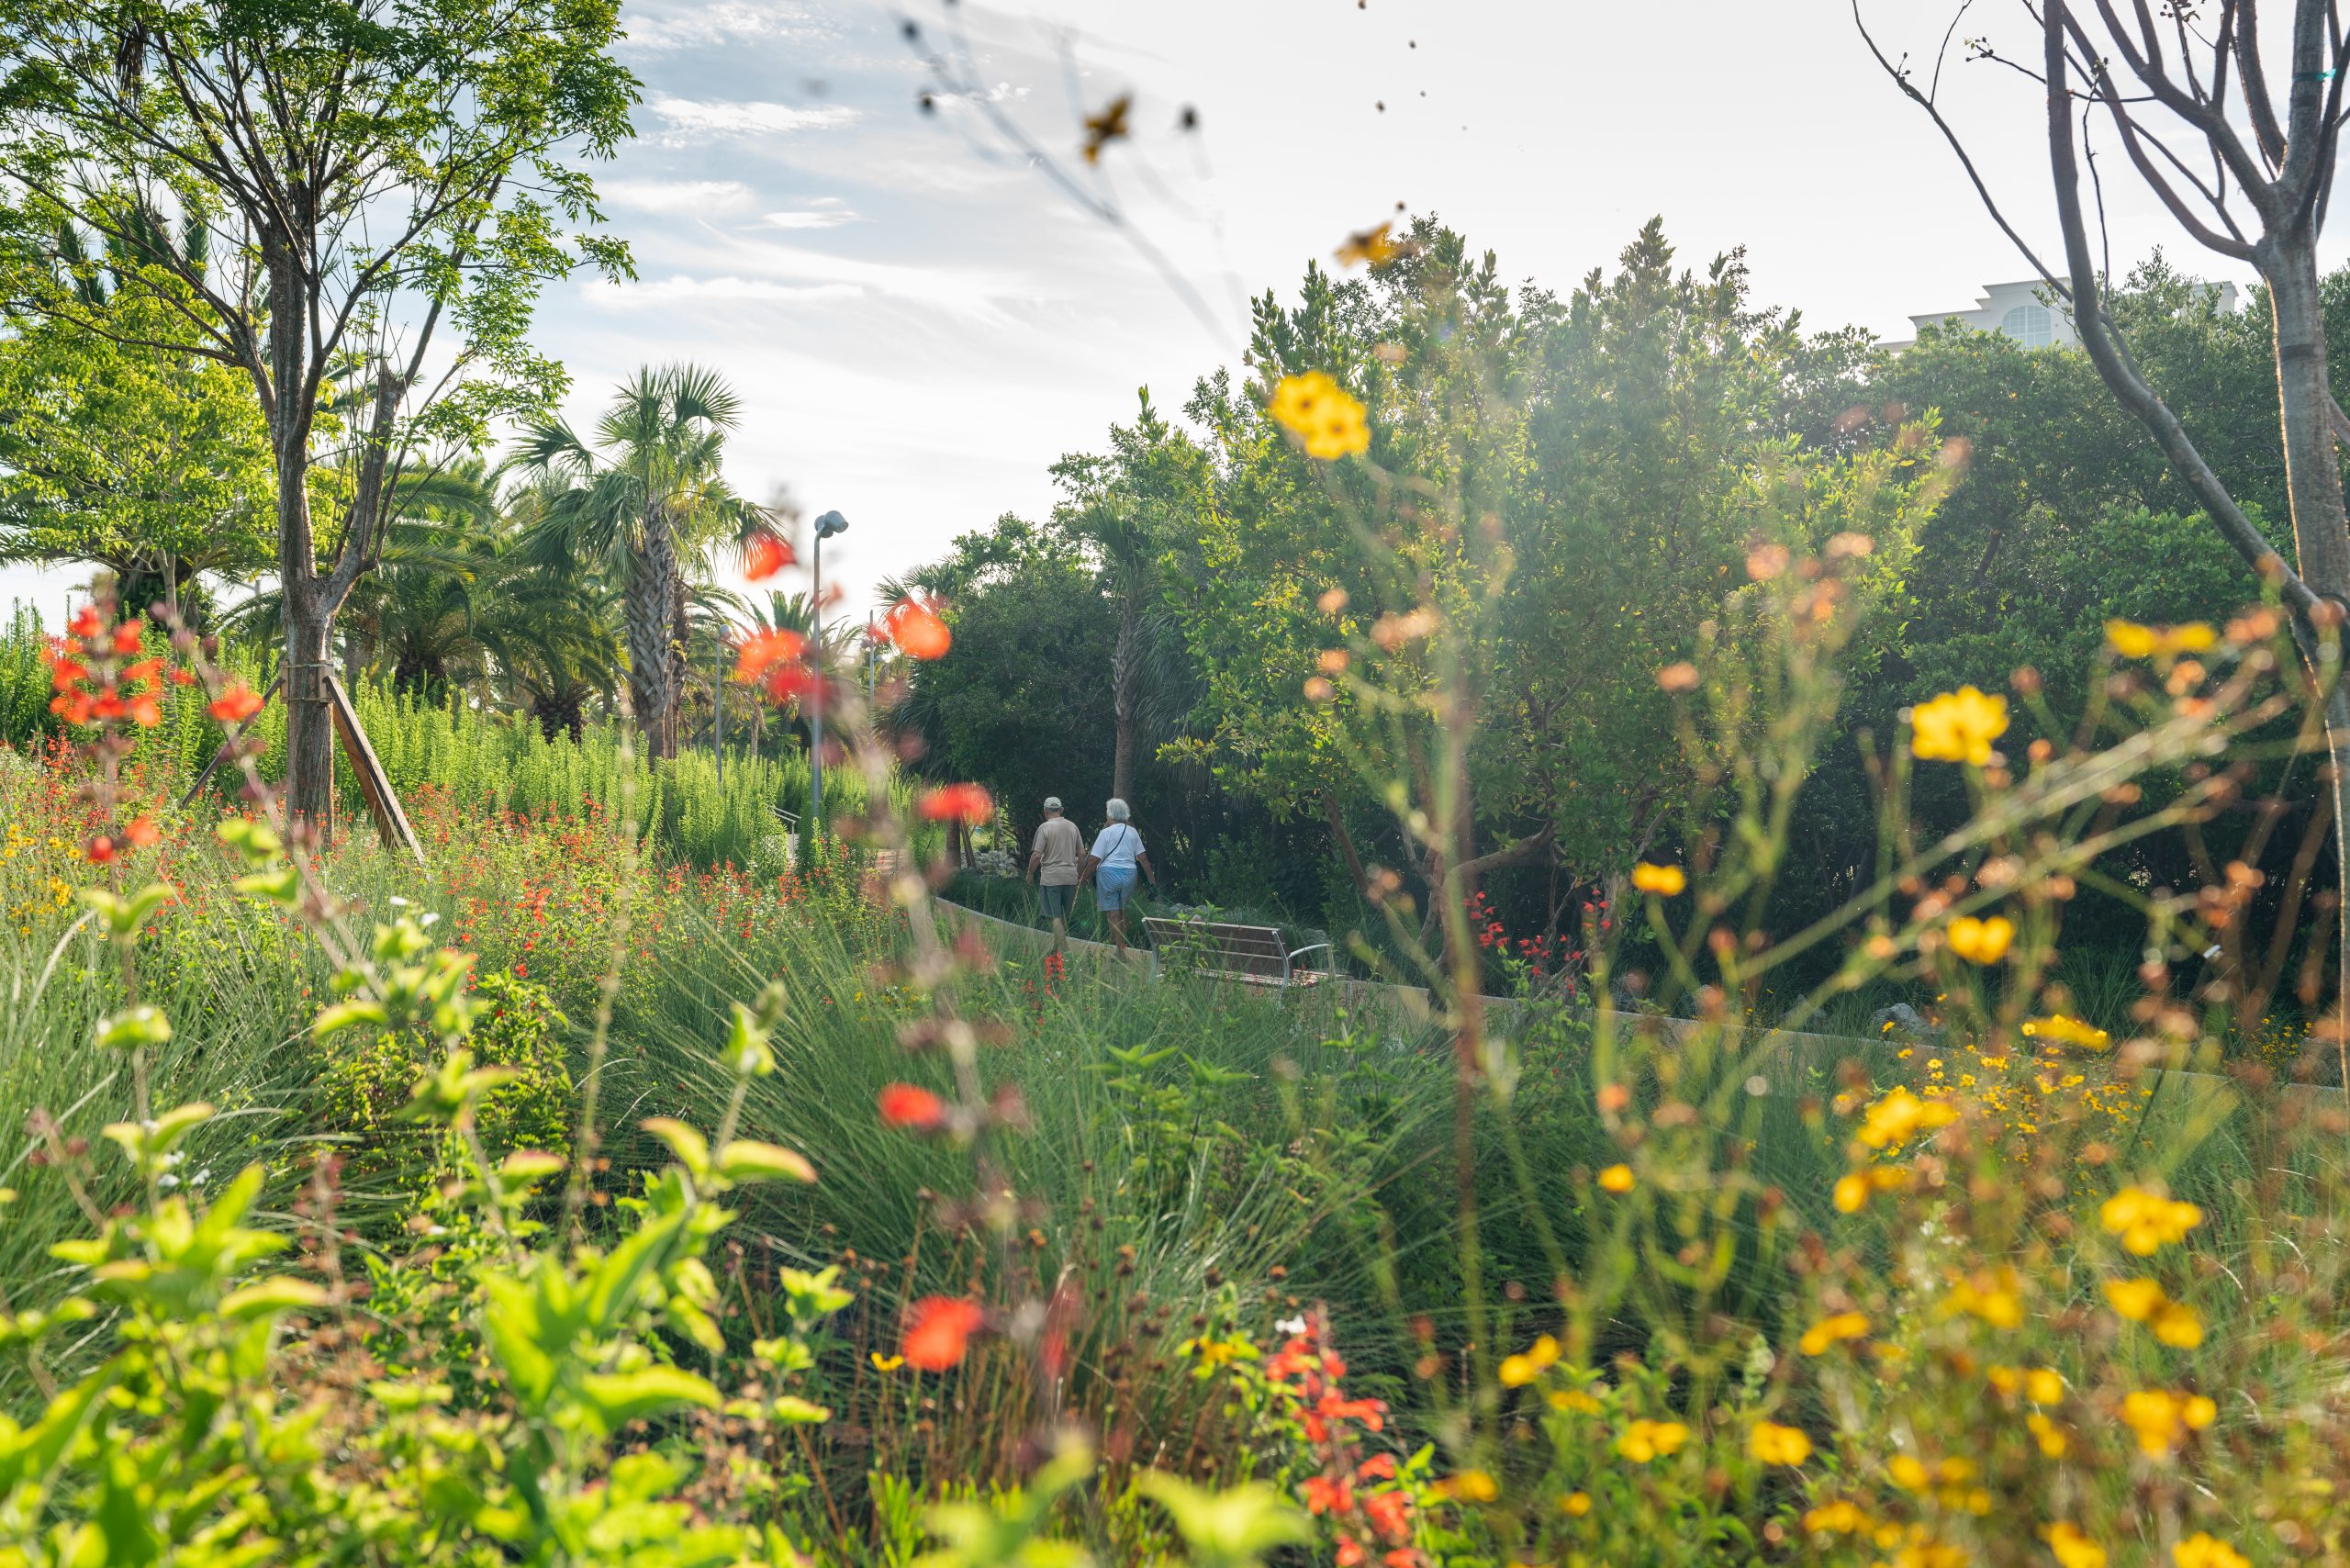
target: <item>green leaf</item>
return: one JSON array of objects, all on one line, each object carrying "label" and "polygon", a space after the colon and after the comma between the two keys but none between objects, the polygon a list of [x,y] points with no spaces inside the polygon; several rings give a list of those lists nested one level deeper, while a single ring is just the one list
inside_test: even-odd
[{"label": "green leaf", "polygon": [[219,1309],[222,1316],[233,1321],[277,1316],[284,1313],[325,1305],[330,1299],[328,1292],[319,1284],[287,1276],[274,1276],[235,1290],[222,1299]]},{"label": "green leaf", "polygon": [[714,1409],[722,1403],[718,1388],[703,1378],[672,1366],[657,1365],[625,1373],[589,1374],[580,1380],[580,1393],[607,1433],[617,1431],[628,1423],[687,1405]]},{"label": "green leaf", "polygon": [[160,1010],[151,1005],[140,1004],[101,1019],[95,1032],[95,1044],[102,1049],[129,1049],[162,1046],[173,1037],[169,1018]]},{"label": "green leaf", "polygon": [[642,1129],[664,1142],[680,1164],[698,1180],[707,1176],[711,1170],[711,1153],[707,1140],[698,1129],[676,1118],[655,1117],[640,1123]]},{"label": "green leaf", "polygon": [[818,1178],[811,1163],[800,1154],[774,1144],[751,1140],[737,1140],[723,1147],[718,1157],[720,1171],[732,1181],[782,1179],[812,1183]]},{"label": "green leaf", "polygon": [[313,1023],[314,1035],[322,1039],[346,1029],[363,1025],[383,1026],[389,1022],[387,1010],[379,1002],[372,1000],[361,999],[330,1005],[319,1011]]}]

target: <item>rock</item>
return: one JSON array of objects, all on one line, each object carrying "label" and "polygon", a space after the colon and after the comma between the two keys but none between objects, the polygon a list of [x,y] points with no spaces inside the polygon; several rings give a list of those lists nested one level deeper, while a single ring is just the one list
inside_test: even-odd
[{"label": "rock", "polygon": [[1897,1036],[1915,1042],[1930,1042],[1940,1039],[1943,1031],[1907,1003],[1897,1003],[1879,1010],[1870,1016],[1871,1036],[1880,1038]]}]

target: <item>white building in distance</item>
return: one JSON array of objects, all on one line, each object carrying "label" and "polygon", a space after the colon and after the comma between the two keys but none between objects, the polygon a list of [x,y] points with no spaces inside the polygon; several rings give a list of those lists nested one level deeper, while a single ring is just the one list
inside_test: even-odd
[{"label": "white building in distance", "polygon": [[[1974,309],[1916,314],[1909,318],[1918,330],[1951,319],[1982,330],[2002,333],[2028,348],[2077,346],[2078,339],[2072,322],[2061,308],[2053,308],[2042,299],[2044,285],[2036,278],[1986,286]],[[2233,312],[2240,299],[2233,283],[2224,282],[2210,286],[2222,311]],[[1887,342],[1886,348],[1905,348],[1915,339],[1906,342]]]}]

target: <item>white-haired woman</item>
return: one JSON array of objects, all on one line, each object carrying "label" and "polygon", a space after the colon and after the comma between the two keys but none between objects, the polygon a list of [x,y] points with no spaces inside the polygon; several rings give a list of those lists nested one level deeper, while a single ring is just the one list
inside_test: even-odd
[{"label": "white-haired woman", "polygon": [[1105,804],[1106,825],[1097,836],[1081,867],[1080,878],[1093,877],[1098,907],[1107,918],[1116,947],[1123,954],[1130,950],[1126,935],[1126,906],[1139,877],[1147,877],[1155,889],[1157,879],[1139,833],[1131,825],[1131,811],[1125,799],[1112,798]]}]

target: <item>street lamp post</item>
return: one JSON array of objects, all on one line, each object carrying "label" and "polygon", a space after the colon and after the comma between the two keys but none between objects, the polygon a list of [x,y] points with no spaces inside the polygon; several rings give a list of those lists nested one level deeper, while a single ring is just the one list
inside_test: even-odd
[{"label": "street lamp post", "polygon": [[815,521],[812,569],[811,627],[815,649],[816,680],[813,703],[810,710],[811,737],[810,820],[802,836],[821,832],[823,820],[822,773],[823,685],[825,671],[822,629],[822,546],[825,538],[846,532],[849,524],[838,510],[829,510]]}]

